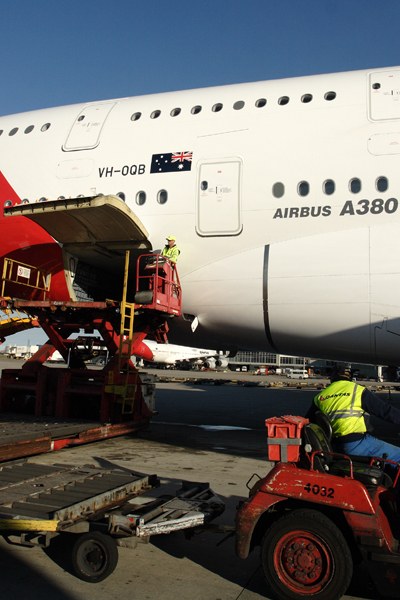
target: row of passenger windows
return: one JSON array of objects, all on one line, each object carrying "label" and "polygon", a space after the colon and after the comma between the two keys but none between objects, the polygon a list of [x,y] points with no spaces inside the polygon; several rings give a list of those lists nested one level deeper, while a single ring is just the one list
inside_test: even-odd
[{"label": "row of passenger windows", "polygon": [[[386,192],[389,186],[388,179],[382,176],[377,178],[375,181],[376,190],[380,192]],[[348,185],[349,191],[355,194],[360,192],[362,188],[362,181],[358,178],[354,178],[350,180]],[[281,182],[276,182],[272,188],[272,193],[275,198],[282,198],[285,193],[285,185]],[[335,193],[336,185],[334,181],[329,179],[324,181],[322,187],[323,191],[327,196]],[[310,191],[310,184],[306,181],[301,181],[297,186],[297,193],[301,196],[307,196]],[[168,193],[166,189],[162,189],[157,192],[156,198],[158,203],[163,206],[168,200]],[[135,200],[136,204],[140,206],[145,205],[147,198],[147,193],[142,190],[136,193]],[[124,192],[119,192],[115,194],[125,202],[126,198]],[[11,200],[7,200],[4,204],[5,207],[14,205]],[[42,196],[37,202],[46,202],[48,199]],[[21,204],[29,204],[30,200],[25,198],[21,202]],[[207,182],[201,182],[201,189],[207,189],[203,185]],[[57,199],[65,199],[65,197],[61,196]],[[100,192],[97,196],[104,196]],[[84,197],[82,194],[77,197]]]},{"label": "row of passenger windows", "polygon": [[[276,102],[281,106],[287,105],[290,101],[290,96],[281,96]],[[303,94],[300,99],[302,103],[310,103],[313,99],[313,94]],[[259,98],[255,103],[256,108],[264,108],[267,104],[267,99],[263,98]],[[203,107],[200,105],[194,105],[190,111],[191,115],[197,115],[202,111]],[[324,99],[328,101],[334,100],[336,97],[336,92],[331,91],[324,94]],[[245,102],[240,100],[235,102],[233,105],[233,110],[240,110],[244,108]],[[222,103],[216,103],[211,107],[211,111],[216,113],[221,111],[224,106]],[[177,107],[170,111],[170,116],[175,117],[181,114],[182,109]],[[131,115],[131,121],[138,121],[142,116],[142,112],[136,112]],[[161,110],[154,110],[150,115],[150,119],[157,119],[161,114]],[[8,135],[12,137],[19,131],[19,127],[14,127],[9,131]],[[51,125],[50,123],[45,123],[40,129],[41,133],[47,131]],[[29,125],[24,131],[25,135],[31,133],[35,127],[34,125]],[[85,115],[80,115],[77,119],[79,122],[85,120]],[[0,129],[0,137],[4,132],[4,130]]]},{"label": "row of passenger windows", "polygon": [[[159,190],[156,196],[157,202],[161,205],[165,204],[168,200],[168,192],[164,189]],[[147,195],[145,191],[142,190],[136,193],[135,199],[136,203],[140,206],[146,203]],[[126,197],[124,192],[117,192],[116,196],[120,198],[125,202],[126,201]],[[4,207],[8,207],[13,206],[14,203],[10,200],[8,200],[4,203]],[[45,202],[49,199],[45,197],[42,197],[37,200],[33,202]],[[21,204],[29,204],[32,202],[26,198],[21,201]],[[63,200],[66,198],[64,196],[60,196],[57,200]],[[85,196],[81,194],[76,197],[82,198]],[[103,196],[104,194],[100,193],[96,196]]]},{"label": "row of passenger windows", "polygon": [[[303,94],[300,99],[302,103],[310,103],[313,99],[313,94]],[[255,103],[256,108],[264,108],[267,104],[267,99],[263,98],[259,98]],[[286,96],[282,96],[276,101],[281,106],[287,105],[290,101],[290,97]],[[328,101],[334,100],[336,97],[336,92],[331,91],[324,94],[324,99]],[[241,100],[236,102],[232,105],[234,110],[240,110],[244,108],[245,102]],[[211,112],[220,112],[223,108],[223,103],[216,103],[211,108]],[[193,115],[199,114],[203,108],[201,105],[196,105],[189,111]],[[181,114],[182,109],[177,107],[170,111],[170,116],[175,117]],[[137,121],[141,118],[142,114],[141,112],[134,112],[131,117],[131,121]],[[157,119],[161,114],[161,110],[154,110],[150,115],[150,119]]]},{"label": "row of passenger windows", "polygon": [[[386,192],[389,186],[387,177],[380,176],[375,181],[375,187],[378,192]],[[336,189],[336,185],[334,180],[328,179],[323,182],[322,187],[323,192],[327,195],[333,195]],[[358,178],[352,178],[349,182],[348,187],[350,192],[356,194],[360,192],[362,188],[362,181]],[[279,198],[283,197],[285,193],[285,186],[282,182],[278,182],[273,185],[272,192],[274,197]],[[310,191],[310,183],[306,181],[300,181],[297,186],[297,193],[301,196],[307,196]]]},{"label": "row of passenger windows", "polygon": [[[29,125],[24,131],[25,135],[30,133],[34,130],[35,126],[33,125]],[[51,125],[50,123],[45,123],[40,129],[41,132],[45,132],[49,129]],[[8,134],[9,136],[13,136],[19,131],[19,127],[13,127]],[[4,132],[4,130],[0,130],[0,137]]]}]

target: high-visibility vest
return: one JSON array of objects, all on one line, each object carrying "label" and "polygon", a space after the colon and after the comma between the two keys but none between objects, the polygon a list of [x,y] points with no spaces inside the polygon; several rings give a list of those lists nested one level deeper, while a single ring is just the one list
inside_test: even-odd
[{"label": "high-visibility vest", "polygon": [[339,437],[353,433],[365,433],[367,430],[363,416],[364,412],[361,399],[364,388],[354,382],[340,380],[334,382],[314,398],[314,402],[317,408],[327,416],[331,424],[334,437]]},{"label": "high-visibility vest", "polygon": [[180,251],[176,245],[175,245],[171,247],[165,246],[161,254],[162,256],[166,256],[168,258],[173,262],[176,262],[180,253]]}]

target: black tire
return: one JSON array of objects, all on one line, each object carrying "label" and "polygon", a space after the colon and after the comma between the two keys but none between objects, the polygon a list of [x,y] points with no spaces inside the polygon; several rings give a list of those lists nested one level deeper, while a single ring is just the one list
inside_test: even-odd
[{"label": "black tire", "polygon": [[353,570],[352,556],[344,536],[332,521],[319,512],[308,509],[297,509],[279,519],[267,530],[262,544],[261,557],[265,577],[270,587],[280,600],[305,600],[312,597],[312,600],[339,600],[346,591],[351,581]]},{"label": "black tire", "polygon": [[102,581],[110,575],[114,570],[118,562],[118,550],[114,540],[110,536],[97,532],[90,532],[79,536],[72,549],[72,560],[73,568],[77,576],[82,580],[91,583],[97,583]]}]

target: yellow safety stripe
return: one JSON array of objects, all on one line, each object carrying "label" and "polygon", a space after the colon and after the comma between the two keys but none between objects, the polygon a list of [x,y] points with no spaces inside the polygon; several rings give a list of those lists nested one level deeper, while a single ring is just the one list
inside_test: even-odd
[{"label": "yellow safety stripe", "polygon": [[37,520],[15,519],[0,519],[0,530],[6,530],[29,531],[56,531],[60,522],[61,521],[55,520]]}]

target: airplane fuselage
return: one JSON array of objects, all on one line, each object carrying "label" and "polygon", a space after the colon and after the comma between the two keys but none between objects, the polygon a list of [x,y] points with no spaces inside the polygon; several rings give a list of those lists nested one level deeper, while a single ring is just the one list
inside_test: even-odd
[{"label": "airplane fuselage", "polygon": [[[178,265],[183,292],[183,311],[187,320],[181,320],[172,339],[198,346],[224,348],[235,347],[380,364],[398,363],[400,326],[399,302],[400,190],[400,67],[199,89],[54,108],[0,118],[0,197],[2,204],[104,194],[120,195],[146,227],[153,249],[162,249],[167,235],[174,234],[181,252]],[[23,218],[2,219],[1,256],[16,250],[22,256],[60,263],[63,250],[35,225],[22,225]],[[55,298],[71,297],[62,272],[52,263]],[[197,316],[198,328],[192,333],[189,322]],[[54,255],[43,249],[49,243],[54,249]]]}]

